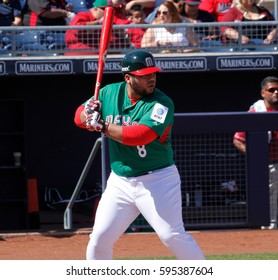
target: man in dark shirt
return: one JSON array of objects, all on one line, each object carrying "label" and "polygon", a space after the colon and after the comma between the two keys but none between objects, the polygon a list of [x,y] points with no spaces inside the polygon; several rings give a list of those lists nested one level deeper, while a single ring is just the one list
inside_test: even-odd
[{"label": "man in dark shirt", "polygon": [[0,26],[17,26],[21,25],[22,21],[22,10],[21,5],[19,0],[0,0]]},{"label": "man in dark shirt", "polygon": [[24,5],[23,13],[24,17],[23,18],[23,25],[28,26],[48,26],[63,25],[67,25],[66,20],[72,10],[72,6],[67,6],[67,2],[64,0],[27,0],[25,7]]}]

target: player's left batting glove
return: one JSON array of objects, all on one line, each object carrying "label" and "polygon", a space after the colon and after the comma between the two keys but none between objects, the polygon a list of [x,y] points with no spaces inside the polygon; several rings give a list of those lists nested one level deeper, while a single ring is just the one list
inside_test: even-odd
[{"label": "player's left batting glove", "polygon": [[85,104],[85,106],[84,111],[86,116],[93,114],[95,111],[98,112],[99,112],[101,108],[101,104],[102,105],[100,101],[96,100],[89,99]]},{"label": "player's left batting glove", "polygon": [[105,132],[107,126],[104,120],[101,119],[101,116],[98,111],[93,112],[93,113],[86,116],[86,128],[90,131]]}]

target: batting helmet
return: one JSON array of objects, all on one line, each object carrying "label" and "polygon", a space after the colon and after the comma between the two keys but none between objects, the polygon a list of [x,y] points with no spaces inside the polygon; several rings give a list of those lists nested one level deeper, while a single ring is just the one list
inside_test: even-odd
[{"label": "batting helmet", "polygon": [[146,51],[140,50],[136,50],[125,55],[122,62],[122,73],[125,74],[131,74],[140,76],[147,75],[153,73],[159,72],[162,70],[161,69],[155,66],[155,63],[154,58],[152,54]]}]

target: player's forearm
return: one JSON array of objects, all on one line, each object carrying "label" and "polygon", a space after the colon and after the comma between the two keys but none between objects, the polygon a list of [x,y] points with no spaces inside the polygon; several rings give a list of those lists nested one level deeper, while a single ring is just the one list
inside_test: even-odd
[{"label": "player's forearm", "polygon": [[122,130],[122,126],[114,125],[116,124],[109,123],[107,127],[106,128],[105,132],[104,132],[106,136],[120,143],[123,143],[123,137]]}]

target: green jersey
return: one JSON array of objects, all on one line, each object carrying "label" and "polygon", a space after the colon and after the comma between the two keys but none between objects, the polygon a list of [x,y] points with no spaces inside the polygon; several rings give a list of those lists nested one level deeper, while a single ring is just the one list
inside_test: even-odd
[{"label": "green jersey", "polygon": [[117,175],[127,177],[134,177],[146,174],[153,171],[170,166],[174,164],[173,157],[173,152],[171,144],[171,132],[174,119],[174,105],[171,99],[161,91],[157,89],[150,95],[139,100],[133,105],[128,97],[127,90],[127,85],[124,81],[119,83],[109,84],[101,89],[99,95],[99,100],[102,104],[101,111],[101,115],[104,120],[110,123],[123,126],[128,126],[132,125],[143,124],[153,129],[159,136],[159,137],[147,145],[137,146],[127,146],[109,138],[109,146],[110,162],[111,168]]}]

